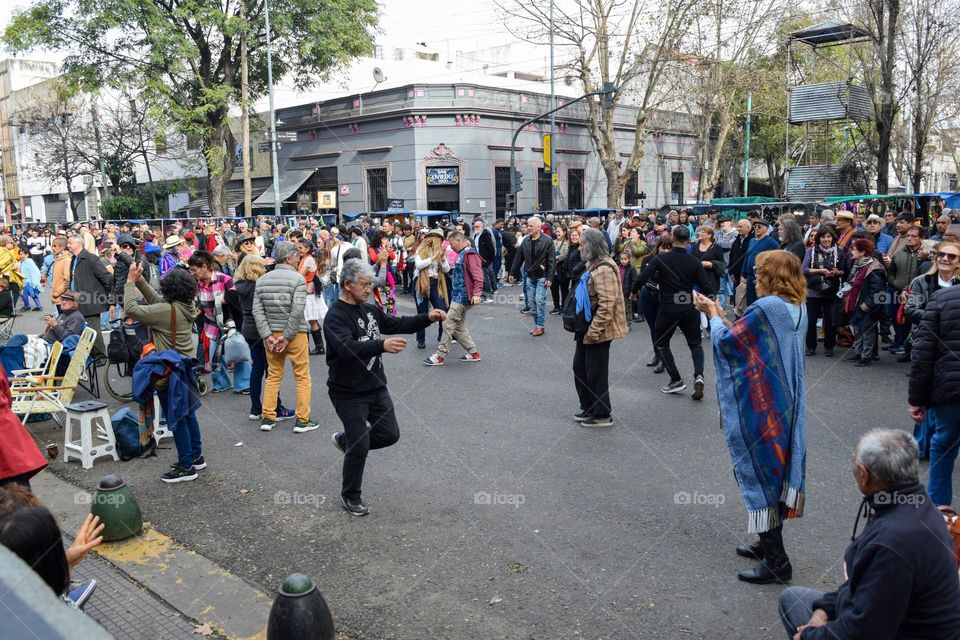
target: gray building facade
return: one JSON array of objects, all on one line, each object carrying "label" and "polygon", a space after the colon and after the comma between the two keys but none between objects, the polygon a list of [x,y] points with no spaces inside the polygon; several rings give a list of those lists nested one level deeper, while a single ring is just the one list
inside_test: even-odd
[{"label": "gray building facade", "polygon": [[[279,152],[280,193],[285,213],[306,210],[347,214],[386,210],[391,203],[409,209],[430,209],[502,217],[510,182],[510,142],[513,131],[523,121],[550,109],[550,95],[471,84],[416,84],[278,110],[279,130],[296,141],[282,142]],[[586,106],[577,103],[557,114],[553,149],[557,187],[552,187],[552,176],[543,170],[543,135],[550,132],[548,121],[528,126],[517,138],[517,166],[524,176],[516,208],[521,213],[537,210],[564,210],[607,206],[606,180],[586,128]],[[696,199],[697,172],[694,134],[682,115],[666,112],[652,114],[640,171],[625,187],[622,203],[628,206],[690,203]],[[615,111],[617,145],[624,163],[635,141],[636,108],[619,105]],[[272,187],[253,203],[257,210],[274,207]]]}]

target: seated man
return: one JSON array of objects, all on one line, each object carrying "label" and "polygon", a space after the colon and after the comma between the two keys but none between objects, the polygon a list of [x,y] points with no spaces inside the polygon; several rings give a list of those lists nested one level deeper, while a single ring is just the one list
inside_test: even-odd
[{"label": "seated man", "polygon": [[919,480],[918,446],[912,436],[903,430],[878,430],[869,431],[860,439],[853,457],[853,473],[870,513],[861,535],[852,542],[844,554],[844,574],[848,578],[835,592],[827,593],[802,587],[789,587],[781,593],[779,601],[780,616],[790,638],[802,640],[869,640],[914,638],[954,640],[960,637],[960,585],[953,545],[942,515],[933,504]]},{"label": "seated man", "polygon": [[40,337],[49,344],[62,340],[71,335],[81,335],[86,325],[84,318],[79,310],[76,298],[77,291],[68,290],[61,295],[60,315],[56,317],[49,315],[44,316],[43,321],[47,328]]}]

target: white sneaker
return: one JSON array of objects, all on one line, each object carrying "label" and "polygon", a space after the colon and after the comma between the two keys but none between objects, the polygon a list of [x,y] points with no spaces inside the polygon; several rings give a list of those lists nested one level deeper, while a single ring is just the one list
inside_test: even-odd
[{"label": "white sneaker", "polygon": [[262,416],[262,414],[256,414],[252,413],[247,417],[251,420],[260,420]]}]

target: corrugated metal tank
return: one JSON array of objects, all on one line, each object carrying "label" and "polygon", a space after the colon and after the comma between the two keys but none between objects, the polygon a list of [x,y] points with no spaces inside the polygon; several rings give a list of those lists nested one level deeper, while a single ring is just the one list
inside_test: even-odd
[{"label": "corrugated metal tank", "polygon": [[866,88],[846,82],[838,82],[796,86],[789,89],[789,115],[791,124],[828,120],[841,120],[848,119],[859,122],[869,120],[871,116],[872,104],[869,93]]},{"label": "corrugated metal tank", "polygon": [[811,165],[794,167],[788,170],[786,198],[791,201],[813,201],[833,196],[856,195],[843,178],[841,165]]}]

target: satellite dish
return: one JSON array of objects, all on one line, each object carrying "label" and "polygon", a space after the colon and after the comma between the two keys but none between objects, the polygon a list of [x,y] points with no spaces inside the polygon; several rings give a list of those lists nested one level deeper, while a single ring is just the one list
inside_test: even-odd
[{"label": "satellite dish", "polygon": [[384,82],[386,78],[385,77],[383,71],[378,67],[373,68],[373,78],[377,84]]}]

